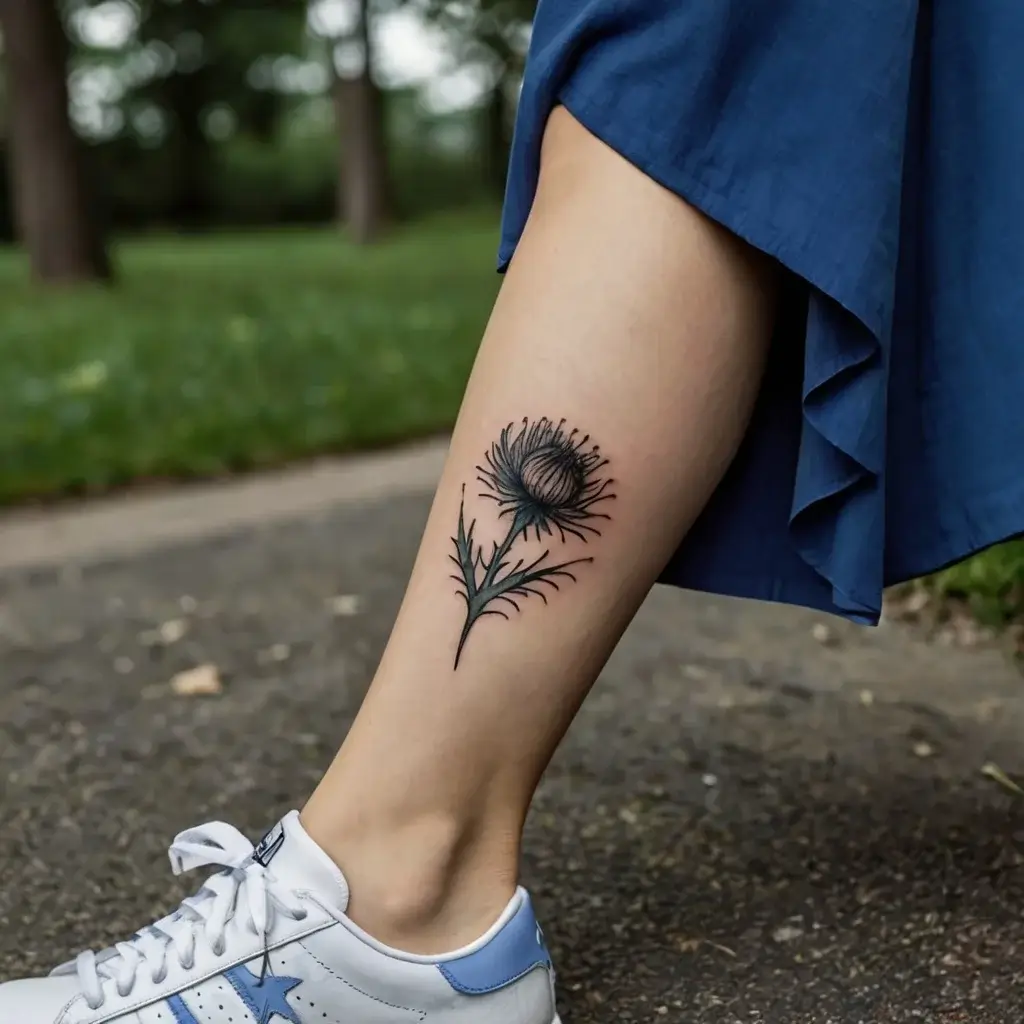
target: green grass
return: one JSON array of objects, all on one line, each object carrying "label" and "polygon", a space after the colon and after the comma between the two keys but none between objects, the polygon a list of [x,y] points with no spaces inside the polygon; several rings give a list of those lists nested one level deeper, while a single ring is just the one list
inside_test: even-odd
[{"label": "green grass", "polygon": [[973,616],[986,625],[999,628],[1024,620],[1024,540],[1018,539],[991,548],[965,561],[941,571],[924,582],[938,597],[966,601]]},{"label": "green grass", "polygon": [[[133,481],[213,476],[326,452],[380,445],[446,428],[452,421],[498,284],[493,268],[497,217],[485,211],[424,221],[367,250],[351,247],[332,231],[293,231],[187,239],[166,237],[124,243],[116,252],[121,279],[116,287],[56,291],[31,287],[23,256],[0,250],[0,504],[104,490]],[[991,549],[925,581],[939,597],[967,601],[976,616],[994,626],[1024,619],[1024,540]]]},{"label": "green grass", "polygon": [[102,490],[135,480],[211,476],[329,451],[374,446],[442,429],[452,422],[498,283],[494,268],[497,220],[490,211],[423,222],[370,249],[353,248],[332,232],[295,231],[187,239],[167,237],[124,243],[115,252],[121,277],[117,287],[54,291],[31,287],[21,255],[0,251],[0,503]]}]

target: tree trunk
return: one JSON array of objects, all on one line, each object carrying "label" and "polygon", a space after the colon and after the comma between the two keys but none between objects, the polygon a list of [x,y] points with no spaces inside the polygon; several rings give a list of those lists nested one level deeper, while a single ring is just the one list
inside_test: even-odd
[{"label": "tree trunk", "polygon": [[483,113],[483,131],[482,158],[484,182],[489,192],[501,199],[505,190],[511,146],[510,128],[511,116],[509,108],[506,74],[502,73],[498,78],[488,95]]},{"label": "tree trunk", "polygon": [[374,65],[368,12],[369,0],[360,0],[358,35],[364,57],[361,72],[354,79],[338,78],[335,83],[335,103],[339,129],[340,148],[338,204],[339,217],[357,243],[365,244],[377,238],[393,217],[383,98],[373,76]]},{"label": "tree trunk", "polygon": [[28,250],[34,275],[44,281],[65,282],[111,278],[111,268],[99,222],[98,211],[88,188],[83,148],[72,127],[68,116],[67,43],[54,0],[0,0],[0,19],[6,43],[4,56],[8,74],[11,171],[16,221],[21,239]]},{"label": "tree trunk", "polygon": [[212,217],[210,186],[211,168],[213,153],[202,122],[205,103],[204,83],[200,72],[186,75],[178,74],[168,85],[166,94],[172,114],[177,122],[171,145],[175,167],[176,188],[171,213],[172,221],[187,232],[199,231],[208,227]]}]

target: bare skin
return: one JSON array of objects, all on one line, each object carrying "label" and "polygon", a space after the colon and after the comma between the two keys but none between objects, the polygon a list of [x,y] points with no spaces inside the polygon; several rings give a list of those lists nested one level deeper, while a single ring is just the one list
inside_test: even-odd
[{"label": "bare skin", "polygon": [[475,939],[493,923],[517,885],[522,827],[540,777],[607,658],[670,556],[717,486],[743,436],[757,394],[774,319],[776,273],[772,264],[627,163],[559,108],[546,128],[539,194],[480,349],[401,611],[367,698],[337,757],[302,813],[305,826],[344,869],[353,890],[352,915],[371,935],[415,953],[441,953]]}]

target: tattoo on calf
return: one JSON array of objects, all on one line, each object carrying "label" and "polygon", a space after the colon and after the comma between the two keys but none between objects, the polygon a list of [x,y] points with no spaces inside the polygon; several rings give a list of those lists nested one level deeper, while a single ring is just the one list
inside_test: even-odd
[{"label": "tattoo on calf", "polygon": [[485,489],[478,495],[496,502],[498,520],[509,524],[503,541],[494,543],[490,554],[485,556],[482,545],[474,540],[476,519],[465,525],[465,485],[460,509],[457,535],[452,538],[456,553],[449,556],[459,570],[452,578],[466,604],[466,617],[455,655],[456,670],[471,630],[479,619],[491,615],[509,618],[509,608],[519,612],[521,599],[538,595],[547,605],[550,592],[560,590],[560,583],[577,580],[572,568],[594,560],[587,556],[559,562],[550,560],[551,547],[528,563],[523,557],[514,561],[513,549],[519,540],[551,538],[552,543],[565,543],[570,536],[586,542],[601,535],[596,523],[611,517],[595,507],[616,497],[611,489],[615,481],[601,473],[609,463],[587,433],[566,429],[565,419],[557,423],[546,418],[507,425],[485,456],[485,464],[477,466],[477,479]]}]

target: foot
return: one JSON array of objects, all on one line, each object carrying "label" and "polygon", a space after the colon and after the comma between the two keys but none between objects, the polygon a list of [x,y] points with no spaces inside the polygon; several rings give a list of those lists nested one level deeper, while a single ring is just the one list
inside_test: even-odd
[{"label": "foot", "polygon": [[310,837],[293,811],[255,847],[230,825],[215,822],[180,834],[169,850],[175,873],[207,866],[221,869],[173,913],[103,953],[84,952],[46,977],[0,984],[0,1022],[10,1024],[334,1024],[556,1024],[551,960],[525,890],[520,890],[488,933],[470,946],[441,957],[412,956],[379,944],[346,917],[349,888],[339,869]]}]

